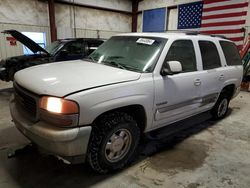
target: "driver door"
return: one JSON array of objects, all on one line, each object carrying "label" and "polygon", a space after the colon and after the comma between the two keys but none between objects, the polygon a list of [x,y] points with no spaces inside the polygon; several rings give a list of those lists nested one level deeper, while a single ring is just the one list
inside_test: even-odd
[{"label": "driver door", "polygon": [[155,105],[154,126],[159,127],[178,121],[195,113],[199,107],[201,102],[200,99],[201,93],[201,89],[200,74],[197,70],[197,63],[194,46],[192,40],[183,39],[179,39],[174,41],[169,49],[162,67],[168,69],[167,64],[168,61],[179,61],[182,66],[182,72],[177,74],[163,76],[159,76],[155,77]]}]

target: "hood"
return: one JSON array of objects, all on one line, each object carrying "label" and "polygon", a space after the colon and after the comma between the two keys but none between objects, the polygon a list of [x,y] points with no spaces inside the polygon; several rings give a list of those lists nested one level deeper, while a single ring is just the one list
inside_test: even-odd
[{"label": "hood", "polygon": [[15,30],[6,30],[1,33],[8,34],[9,34],[17,40],[29,48],[33,53],[42,52],[43,52],[49,55],[49,53],[43,48],[36,43],[32,40],[26,36],[19,32]]},{"label": "hood", "polygon": [[15,74],[15,80],[18,84],[27,89],[37,94],[42,95],[46,95],[57,96],[62,97],[71,93],[78,92],[78,91],[112,84],[130,81],[136,80],[140,78],[141,73],[129,71],[101,64],[80,60],[72,61],[61,62],[53,64],[47,64],[31,67],[20,71]]}]

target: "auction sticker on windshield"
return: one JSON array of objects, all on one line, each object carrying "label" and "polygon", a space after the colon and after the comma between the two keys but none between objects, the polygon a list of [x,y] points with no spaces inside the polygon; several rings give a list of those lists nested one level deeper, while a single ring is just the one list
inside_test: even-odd
[{"label": "auction sticker on windshield", "polygon": [[152,45],[153,44],[155,40],[150,39],[146,38],[140,38],[135,42],[143,44]]}]

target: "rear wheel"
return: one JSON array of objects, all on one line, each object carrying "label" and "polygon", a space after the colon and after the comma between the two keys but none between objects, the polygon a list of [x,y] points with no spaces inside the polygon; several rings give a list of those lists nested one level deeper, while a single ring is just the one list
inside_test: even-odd
[{"label": "rear wheel", "polygon": [[214,120],[215,118],[215,120],[224,118],[226,115],[228,110],[228,106],[230,101],[229,97],[225,94],[222,93],[219,97],[215,105],[211,111],[211,113],[213,117]]},{"label": "rear wheel", "polygon": [[138,127],[136,122],[133,117],[125,113],[119,112],[114,112],[116,113],[107,114],[99,121],[93,127],[92,133],[89,146],[88,157],[88,161],[90,165],[93,169],[99,173],[105,173],[109,171],[112,171],[121,169],[130,163],[134,159],[139,141],[140,135],[140,130]]}]

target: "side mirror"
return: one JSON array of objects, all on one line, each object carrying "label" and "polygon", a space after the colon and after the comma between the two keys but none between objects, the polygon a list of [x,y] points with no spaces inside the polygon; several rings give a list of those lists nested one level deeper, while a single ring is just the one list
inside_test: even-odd
[{"label": "side mirror", "polygon": [[161,74],[163,76],[170,75],[182,72],[182,66],[180,62],[178,61],[168,61],[167,64],[167,66],[165,66],[169,68],[163,68],[162,67]]}]

